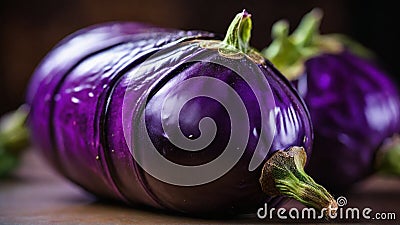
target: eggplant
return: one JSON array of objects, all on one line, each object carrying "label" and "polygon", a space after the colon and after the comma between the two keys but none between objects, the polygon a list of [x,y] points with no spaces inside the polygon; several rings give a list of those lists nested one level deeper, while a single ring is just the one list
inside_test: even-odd
[{"label": "eggplant", "polygon": [[297,29],[289,36],[289,24],[283,20],[274,24],[273,31],[273,42],[262,51],[263,55],[275,64],[291,82],[305,101],[310,111],[315,136],[313,157],[311,157],[309,166],[307,171],[319,182],[331,191],[338,193],[349,191],[354,184],[375,172],[396,175],[400,175],[400,151],[398,134],[400,130],[400,98],[398,88],[388,75],[376,62],[371,52],[360,44],[340,34],[319,34],[318,30],[322,15],[322,10],[315,9],[304,16]]},{"label": "eggplant", "polygon": [[282,201],[282,196],[292,197],[310,206],[321,208],[338,206],[332,196],[321,186],[315,183],[304,171],[306,158],[310,157],[313,135],[309,114],[301,98],[284,77],[256,51],[249,46],[252,23],[249,14],[244,11],[234,18],[223,41],[216,35],[208,32],[167,29],[133,23],[109,23],[83,29],[67,37],[50,52],[36,69],[30,83],[26,102],[30,108],[28,123],[33,141],[53,167],[68,179],[101,198],[118,200],[134,206],[145,206],[193,215],[230,215],[239,213],[252,212],[265,203],[275,205]]}]

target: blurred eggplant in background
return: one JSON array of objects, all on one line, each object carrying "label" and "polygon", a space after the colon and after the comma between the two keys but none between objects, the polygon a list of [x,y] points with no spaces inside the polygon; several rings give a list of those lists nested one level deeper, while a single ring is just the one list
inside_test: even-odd
[{"label": "blurred eggplant in background", "polygon": [[319,9],[314,9],[304,17],[295,31],[289,36],[289,24],[284,20],[276,22],[272,29],[273,42],[263,50],[263,55],[273,63],[292,83],[304,99],[310,111],[315,136],[314,153],[310,161],[309,173],[330,190],[338,193],[349,190],[352,185],[377,171],[387,174],[400,175],[400,142],[398,136],[400,129],[400,101],[399,92],[395,83],[390,79],[388,74],[375,62],[374,55],[360,44],[341,34],[319,34],[319,27],[323,12]]}]

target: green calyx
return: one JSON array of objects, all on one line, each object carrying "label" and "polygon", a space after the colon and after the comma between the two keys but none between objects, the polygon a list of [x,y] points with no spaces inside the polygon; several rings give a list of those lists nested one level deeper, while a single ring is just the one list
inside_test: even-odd
[{"label": "green calyx", "polygon": [[375,167],[377,172],[385,175],[400,176],[400,136],[397,134],[392,137],[387,139],[378,151],[376,155],[375,162]]},{"label": "green calyx", "polygon": [[338,206],[335,200],[329,192],[323,187],[315,182],[310,176],[305,173],[304,168],[307,158],[304,148],[295,146],[284,150],[277,151],[264,165],[260,179],[260,183],[263,191],[270,196],[275,196],[282,195],[293,198],[307,206],[313,207],[319,210],[326,209],[325,212],[328,217],[334,216]]},{"label": "green calyx", "polygon": [[272,36],[273,42],[266,48],[262,51],[262,55],[269,60],[290,80],[294,80],[305,72],[304,63],[309,59],[322,53],[338,53],[344,50],[345,47],[354,53],[365,57],[369,57],[373,54],[361,45],[342,35],[334,34],[322,35],[318,32],[323,14],[319,8],[313,10],[304,16],[299,25],[293,33],[289,36],[289,25],[287,21],[283,20],[277,22],[273,25],[272,32]]},{"label": "green calyx", "polygon": [[200,41],[201,47],[211,49],[217,49],[220,54],[221,55],[227,58],[241,58],[244,56],[246,56],[258,63],[263,63],[264,61],[263,56],[256,50],[250,46],[250,42],[252,25],[251,14],[250,14],[244,10],[242,12],[237,14],[229,26],[224,39],[222,41],[212,40],[208,40]]},{"label": "green calyx", "polygon": [[27,106],[21,106],[19,109],[1,118],[0,125],[0,177],[7,175],[11,170],[15,168],[18,164],[20,156],[24,149],[28,146],[29,142],[29,134],[28,130],[26,126],[26,121],[28,114],[29,110]]}]

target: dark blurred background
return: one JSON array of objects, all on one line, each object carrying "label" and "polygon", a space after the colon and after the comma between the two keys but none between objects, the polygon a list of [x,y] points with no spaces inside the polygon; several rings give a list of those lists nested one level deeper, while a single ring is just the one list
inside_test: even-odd
[{"label": "dark blurred background", "polygon": [[83,27],[97,23],[115,20],[142,21],[165,27],[170,27],[184,29],[200,29],[220,33],[224,33],[234,15],[245,8],[253,15],[252,46],[263,49],[270,41],[269,32],[273,23],[278,19],[287,18],[294,28],[303,15],[314,7],[321,7],[325,14],[321,29],[323,33],[343,33],[352,37],[370,48],[378,55],[381,64],[393,77],[396,81],[400,81],[400,65],[397,61],[400,48],[397,42],[400,40],[398,29],[399,13],[394,1],[374,1],[370,0],[358,1],[339,0],[311,1],[299,0],[295,1],[283,0],[232,0],[228,1],[206,0],[191,1],[187,0],[115,0],[111,1],[91,0],[0,0],[0,114],[18,107],[24,100],[26,86],[35,67],[50,49],[65,36]]}]

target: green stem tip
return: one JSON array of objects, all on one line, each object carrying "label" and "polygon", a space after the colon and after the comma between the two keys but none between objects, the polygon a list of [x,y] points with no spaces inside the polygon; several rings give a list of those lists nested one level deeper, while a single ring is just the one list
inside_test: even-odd
[{"label": "green stem tip", "polygon": [[249,41],[250,41],[252,25],[251,16],[246,10],[241,11],[243,12],[237,14],[233,20],[228,28],[226,35],[223,41],[221,41],[229,47],[241,51],[239,52],[247,53],[249,50]]},{"label": "green stem tip", "polygon": [[19,158],[24,149],[29,145],[29,134],[28,130],[26,126],[26,122],[29,112],[29,107],[23,105],[17,110],[6,115],[1,118],[0,123],[0,177],[7,175],[14,167],[18,164]]},{"label": "green stem tip", "polygon": [[378,151],[375,158],[375,163],[376,171],[379,173],[387,175],[400,176],[400,135],[398,134],[397,134],[386,140]]},{"label": "green stem tip", "polygon": [[238,59],[242,58],[243,56],[247,56],[255,62],[260,64],[264,63],[264,59],[260,53],[256,50],[250,46],[250,42],[252,26],[251,14],[244,10],[237,14],[229,26],[224,39],[222,41],[210,40],[206,40],[200,41],[200,46],[204,48],[213,49],[218,49],[219,53],[223,56],[227,58],[231,58]]},{"label": "green stem tip", "polygon": [[323,17],[323,13],[321,9],[317,8],[315,8],[304,16],[296,29],[292,34],[293,38],[293,42],[300,46],[307,46],[312,44],[314,38],[318,36],[322,17]]},{"label": "green stem tip", "polygon": [[313,207],[319,210],[326,209],[325,214],[329,217],[335,215],[338,206],[335,200],[329,192],[323,187],[315,182],[310,176],[305,173],[304,168],[307,158],[304,148],[295,146],[284,150],[280,150],[274,153],[268,161],[264,165],[261,176],[259,180],[263,191],[270,196],[284,195],[295,199],[307,206]]},{"label": "green stem tip", "polygon": [[343,51],[345,48],[357,55],[366,58],[371,58],[371,52],[361,45],[342,35],[332,34],[327,34],[321,35],[319,30],[323,14],[321,9],[316,8],[305,15],[297,27],[292,34],[289,34],[289,25],[287,21],[281,20],[274,24],[272,30],[272,43],[262,51],[262,55],[269,60],[290,80],[295,80],[305,72],[305,68],[304,63],[309,59],[323,53],[327,53],[336,54]]}]

